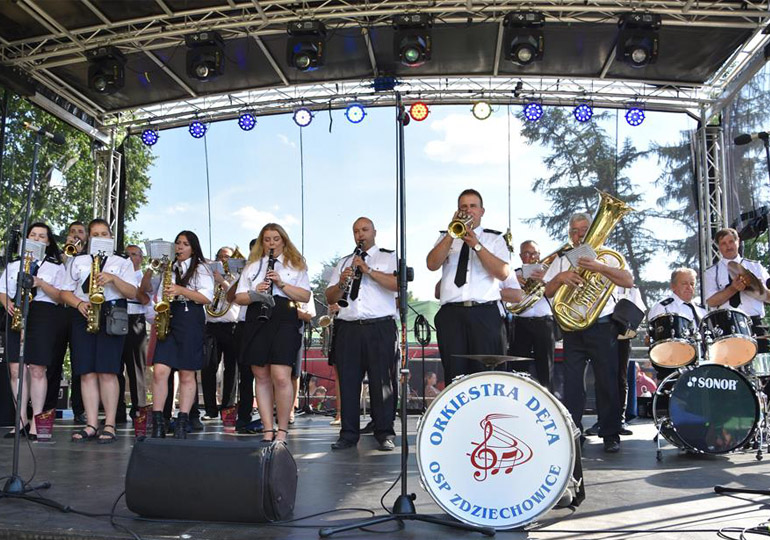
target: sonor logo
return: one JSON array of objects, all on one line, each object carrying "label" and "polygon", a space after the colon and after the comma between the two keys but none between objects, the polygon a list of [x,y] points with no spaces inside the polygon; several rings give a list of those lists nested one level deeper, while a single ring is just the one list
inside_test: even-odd
[{"label": "sonor logo", "polygon": [[687,383],[688,388],[696,386],[700,388],[734,391],[737,389],[737,380],[720,379],[708,377],[691,377]]}]

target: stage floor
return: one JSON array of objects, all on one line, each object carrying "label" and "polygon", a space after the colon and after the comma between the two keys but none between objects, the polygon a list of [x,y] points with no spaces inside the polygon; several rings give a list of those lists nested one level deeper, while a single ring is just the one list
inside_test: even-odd
[{"label": "stage floor", "polygon": [[[758,489],[770,488],[767,461],[756,461],[755,452],[725,456],[688,456],[665,444],[662,462],[657,462],[653,438],[655,430],[650,420],[632,424],[633,436],[624,437],[620,454],[604,454],[600,438],[589,438],[582,453],[587,497],[577,510],[559,509],[547,513],[537,528],[524,532],[498,532],[498,536],[514,539],[613,538],[691,539],[714,538],[721,527],[752,527],[770,519],[770,498],[757,495],[716,495],[712,488],[717,484]],[[260,538],[317,538],[319,526],[329,526],[368,516],[363,512],[332,512],[344,508],[366,508],[383,515],[379,500],[398,475],[400,463],[400,436],[395,453],[378,452],[372,435],[363,435],[357,449],[331,452],[330,447],[338,431],[330,426],[328,416],[299,416],[291,431],[289,447],[297,461],[300,479],[294,518],[327,511],[332,513],[285,526],[216,524],[208,523],[153,523],[128,519],[116,520],[143,538],[222,539],[234,540]],[[109,514],[114,502],[123,491],[125,474],[133,440],[129,425],[122,426],[116,445],[70,444],[71,421],[58,421],[53,443],[32,443],[37,466],[35,482],[51,481],[52,487],[39,493],[81,512]],[[113,529],[108,517],[91,518],[62,512],[24,500],[2,499],[0,503],[0,538],[131,538],[127,533]],[[408,522],[401,531],[392,523],[374,528],[392,538],[421,538],[442,535],[450,537],[481,538],[478,534],[451,530],[427,523]],[[417,512],[444,515],[420,485],[412,443],[408,492],[415,492]],[[0,439],[0,475],[9,474],[12,466],[12,440]],[[27,442],[23,441],[20,458],[22,476],[27,480],[35,469]],[[220,422],[209,422],[204,431],[191,437],[224,439],[237,437],[223,434]],[[339,534],[340,538],[377,537],[373,534],[358,530]],[[115,511],[120,516],[130,516],[122,498]],[[389,508],[400,489],[397,485],[384,501]],[[417,417],[409,417],[410,439],[413,443]]]}]

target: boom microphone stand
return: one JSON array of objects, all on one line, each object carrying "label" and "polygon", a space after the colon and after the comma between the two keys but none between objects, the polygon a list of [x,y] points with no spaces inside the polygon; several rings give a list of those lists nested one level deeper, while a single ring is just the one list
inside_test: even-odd
[{"label": "boom microphone stand", "polygon": [[397,186],[399,205],[399,246],[400,256],[397,273],[399,294],[399,311],[401,323],[400,349],[401,355],[400,381],[401,447],[401,470],[400,474],[401,492],[394,504],[392,513],[384,516],[370,518],[346,526],[323,528],[319,530],[319,536],[325,538],[337,533],[371,526],[377,524],[396,521],[403,525],[403,521],[419,521],[437,524],[456,529],[482,533],[487,536],[495,536],[495,529],[488,527],[482,527],[449,520],[450,519],[417,513],[414,503],[417,494],[407,492],[408,458],[409,458],[407,416],[408,381],[407,300],[407,283],[413,279],[413,269],[406,267],[406,204],[405,181],[404,127],[401,97],[400,92],[395,92],[397,122],[397,153],[398,161]]}]

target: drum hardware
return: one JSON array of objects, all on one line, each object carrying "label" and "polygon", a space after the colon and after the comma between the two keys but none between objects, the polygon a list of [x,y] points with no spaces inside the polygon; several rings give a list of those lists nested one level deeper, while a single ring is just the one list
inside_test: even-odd
[{"label": "drum hardware", "polygon": [[500,355],[451,355],[454,357],[475,360],[483,364],[487,371],[494,371],[497,366],[506,362],[511,361],[516,362],[531,361],[534,359],[527,357]]}]

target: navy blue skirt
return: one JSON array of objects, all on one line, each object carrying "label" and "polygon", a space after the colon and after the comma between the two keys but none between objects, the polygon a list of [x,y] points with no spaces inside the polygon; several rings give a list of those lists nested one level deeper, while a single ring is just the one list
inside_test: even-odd
[{"label": "navy blue skirt", "polygon": [[101,310],[100,331],[96,334],[86,333],[87,320],[75,309],[72,318],[71,347],[71,357],[72,371],[74,375],[82,375],[92,373],[106,373],[117,374],[121,372],[123,366],[122,358],[125,336],[109,336],[105,331],[106,308],[108,304],[125,307],[127,302],[123,299],[103,303]]},{"label": "navy blue skirt", "polygon": [[[65,316],[64,308],[49,302],[33,301],[29,307],[25,339],[25,364],[29,364],[41,366],[48,366],[52,364],[56,344],[62,328],[62,321]],[[12,363],[18,363],[20,354],[20,333],[9,329],[8,338],[8,361]]]},{"label": "navy blue skirt", "polygon": [[179,370],[193,371],[202,370],[204,363],[205,320],[204,306],[191,301],[173,301],[171,307],[170,333],[164,341],[157,340],[154,358],[154,363],[163,364]]}]

